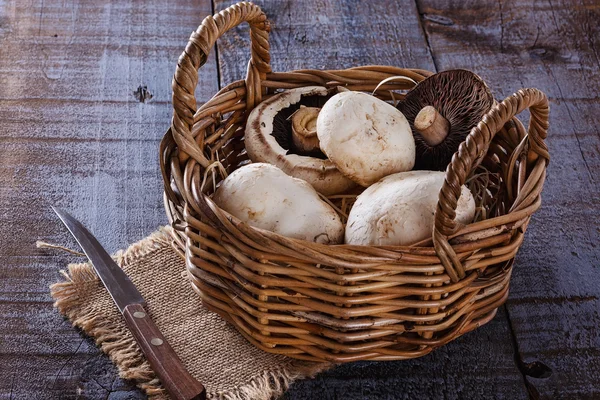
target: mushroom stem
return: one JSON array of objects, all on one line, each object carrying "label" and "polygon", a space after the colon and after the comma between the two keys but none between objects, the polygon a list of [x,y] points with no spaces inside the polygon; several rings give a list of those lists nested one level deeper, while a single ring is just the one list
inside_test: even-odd
[{"label": "mushroom stem", "polygon": [[416,129],[422,136],[425,141],[431,146],[435,146],[444,141],[450,130],[450,122],[445,118],[432,106],[426,106],[420,110],[420,111],[415,118],[414,125]]},{"label": "mushroom stem", "polygon": [[299,151],[309,153],[319,150],[319,141],[316,130],[316,121],[321,108],[301,106],[297,111],[293,113],[291,117],[292,127],[292,139],[294,144]]}]

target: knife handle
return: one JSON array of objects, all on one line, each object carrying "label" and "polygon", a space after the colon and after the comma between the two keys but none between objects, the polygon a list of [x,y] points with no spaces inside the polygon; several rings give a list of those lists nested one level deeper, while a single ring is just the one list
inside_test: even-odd
[{"label": "knife handle", "polygon": [[124,307],[123,314],[128,326],[152,368],[171,397],[176,400],[205,400],[206,394],[204,386],[189,374],[176,354],[141,304],[131,304]]}]

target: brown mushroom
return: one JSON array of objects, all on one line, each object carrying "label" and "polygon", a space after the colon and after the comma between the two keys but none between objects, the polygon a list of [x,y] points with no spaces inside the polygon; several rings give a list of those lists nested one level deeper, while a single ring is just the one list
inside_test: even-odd
[{"label": "brown mushroom", "polygon": [[318,110],[338,90],[317,86],[312,86],[288,90],[270,97],[259,104],[250,114],[247,121],[245,135],[245,145],[249,158],[254,162],[264,162],[272,164],[280,168],[288,175],[307,181],[320,193],[327,196],[342,193],[355,186],[354,182],[342,174],[330,160],[319,149],[314,126]]},{"label": "brown mushroom", "polygon": [[445,170],[459,146],[464,141],[471,130],[493,106],[494,100],[490,90],[482,79],[478,75],[466,70],[449,70],[430,76],[412,89],[398,107],[408,120],[414,135],[416,147],[416,160],[414,169],[425,170]]}]

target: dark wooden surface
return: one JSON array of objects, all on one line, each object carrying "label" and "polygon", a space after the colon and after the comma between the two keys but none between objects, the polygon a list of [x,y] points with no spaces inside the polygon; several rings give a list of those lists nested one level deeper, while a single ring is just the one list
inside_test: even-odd
[{"label": "dark wooden surface", "polygon": [[[364,64],[385,64],[441,70],[457,67],[470,68],[485,78],[498,100],[522,87],[539,87],[551,98],[550,165],[541,209],[533,218],[514,270],[509,301],[492,322],[423,358],[404,362],[348,364],[293,385],[286,399],[500,398],[600,399],[600,226],[597,215],[600,208],[600,192],[596,172],[600,170],[600,134],[597,126],[600,101],[600,4],[596,1],[543,0],[449,1],[438,0],[398,1],[271,0],[259,2],[273,21],[271,46],[274,71],[298,68],[338,68]],[[0,399],[111,399],[144,398],[131,384],[118,379],[113,364],[53,310],[47,287],[60,278],[57,271],[78,258],[36,249],[36,239],[76,246],[49,209],[50,204],[65,208],[82,220],[111,252],[143,237],[166,221],[162,203],[157,147],[170,119],[170,83],[175,63],[191,32],[205,16],[231,2],[199,0],[163,1],[74,0],[65,2],[0,0]],[[200,71],[200,101],[204,101],[221,86],[243,76],[248,58],[248,32],[243,26],[220,40],[208,63]]]}]

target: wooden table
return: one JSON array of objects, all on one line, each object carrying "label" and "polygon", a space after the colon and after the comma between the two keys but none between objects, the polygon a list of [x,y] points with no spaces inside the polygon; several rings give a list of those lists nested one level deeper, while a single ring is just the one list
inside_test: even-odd
[{"label": "wooden table", "polygon": [[[438,71],[460,67],[472,69],[486,79],[498,100],[523,87],[538,87],[551,98],[551,127],[548,140],[552,158],[540,211],[534,216],[514,269],[510,298],[492,322],[426,357],[405,362],[349,364],[293,386],[286,399],[496,398],[600,399],[600,185],[600,132],[598,126],[600,82],[600,4],[596,1],[545,0],[419,1],[266,0],[259,2],[272,20],[271,48],[274,71],[308,68],[343,68],[366,64],[385,64]],[[189,36],[203,17],[227,6],[230,2],[201,0],[161,1],[72,0],[63,2],[0,0],[0,399],[109,399],[144,398],[132,385],[117,378],[113,364],[54,311],[47,287],[61,278],[57,271],[76,258],[35,248],[36,239],[76,247],[49,207],[62,206],[84,221],[111,252],[124,247],[165,224],[158,159],[158,143],[171,121],[171,80],[175,64]],[[220,40],[208,63],[200,70],[200,101],[206,101],[219,87],[244,76],[248,54],[248,28],[243,26]]]}]

